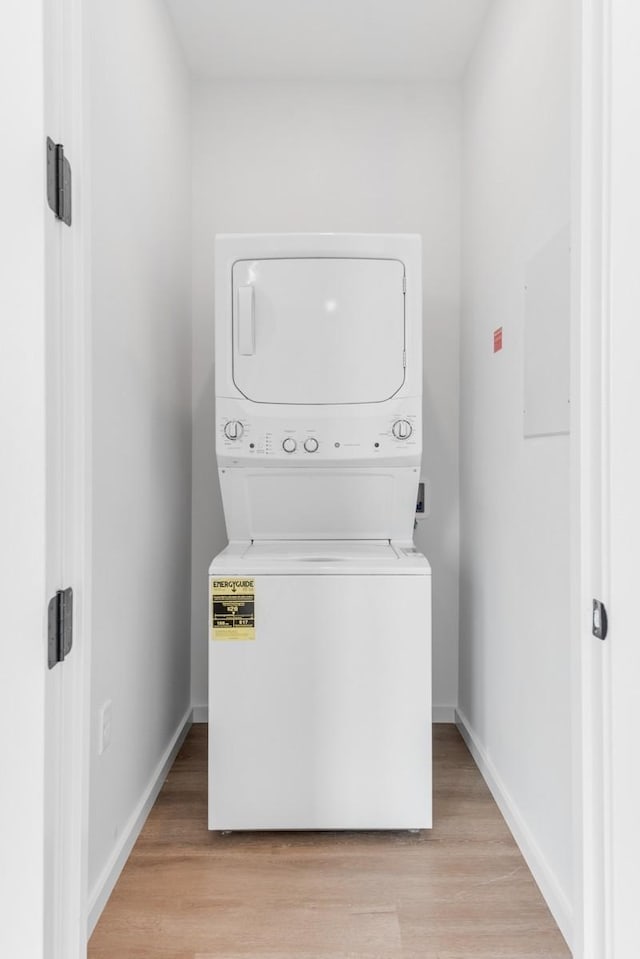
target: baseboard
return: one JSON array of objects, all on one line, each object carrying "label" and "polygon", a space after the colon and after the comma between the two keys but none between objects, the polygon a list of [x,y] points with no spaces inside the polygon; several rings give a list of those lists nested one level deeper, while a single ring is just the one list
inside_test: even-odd
[{"label": "baseboard", "polygon": [[193,708],[189,707],[153,773],[147,786],[136,808],[124,828],[117,844],[89,896],[88,902],[87,939],[91,935],[110,896],[156,799],[180,748],[184,742],[193,720]]},{"label": "baseboard", "polygon": [[456,722],[456,707],[447,705],[434,705],[432,708],[432,723],[450,723],[452,724]]},{"label": "baseboard", "polygon": [[202,704],[200,705],[194,705],[193,708],[192,721],[194,724],[199,723],[208,723],[208,704]]},{"label": "baseboard", "polygon": [[[439,705],[432,708],[432,721],[435,723],[450,723],[452,724],[456,722],[456,710],[455,706],[447,706]],[[204,704],[202,705],[194,705],[192,723],[208,723],[208,706]]]},{"label": "baseboard", "polygon": [[573,928],[573,913],[571,905],[558,883],[554,874],[528,827],[524,818],[485,751],[466,717],[460,710],[455,709],[455,722],[485,781],[493,796],[567,944],[571,948]]}]

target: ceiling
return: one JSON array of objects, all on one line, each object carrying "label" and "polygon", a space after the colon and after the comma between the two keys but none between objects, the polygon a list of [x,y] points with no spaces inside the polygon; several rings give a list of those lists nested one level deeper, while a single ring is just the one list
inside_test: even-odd
[{"label": "ceiling", "polygon": [[215,79],[415,79],[452,80],[461,74],[476,39],[490,0],[166,0],[192,72],[199,77]]}]

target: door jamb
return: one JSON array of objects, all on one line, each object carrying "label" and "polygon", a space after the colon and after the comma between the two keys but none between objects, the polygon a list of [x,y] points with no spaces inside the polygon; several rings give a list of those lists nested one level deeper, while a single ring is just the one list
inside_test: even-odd
[{"label": "door jamb", "polygon": [[[60,718],[55,735],[60,737],[59,819],[59,834],[53,837],[59,889],[52,888],[55,879],[47,875],[43,894],[59,913],[54,920],[54,941],[45,943],[46,959],[85,959],[87,951],[87,909],[90,728],[91,506],[91,326],[88,162],[87,67],[85,60],[85,25],[82,0],[56,0],[49,12],[46,56],[51,58],[51,84],[45,95],[56,98],[60,122],[59,134],[73,169],[73,218],[71,227],[61,226],[61,258],[63,311],[60,349],[63,397],[62,404],[65,426],[60,454],[63,459],[62,578],[74,591],[74,641],[70,655],[54,668],[64,670]],[[45,802],[53,802],[55,797],[45,794]],[[54,305],[47,301],[47,312]]]},{"label": "door jamb", "polygon": [[572,692],[574,815],[574,930],[572,946],[575,959],[610,959],[607,943],[607,916],[610,885],[607,870],[607,777],[608,759],[607,704],[608,646],[592,636],[591,606],[593,598],[608,602],[607,502],[608,488],[606,474],[607,454],[608,338],[609,321],[607,309],[608,225],[609,34],[610,0],[573,0],[573,37],[572,258],[572,340],[575,345],[572,358],[573,403],[572,412],[572,535]]}]

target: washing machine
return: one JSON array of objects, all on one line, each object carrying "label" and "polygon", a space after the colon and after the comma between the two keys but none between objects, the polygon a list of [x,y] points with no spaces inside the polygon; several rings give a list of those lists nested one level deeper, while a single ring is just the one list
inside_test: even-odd
[{"label": "washing machine", "polygon": [[286,234],[282,235],[224,235],[215,240],[216,452],[229,545],[213,560],[209,572],[209,828],[219,830],[340,829],[419,829],[431,826],[431,569],[412,541],[421,459],[422,368],[420,238],[407,235]]}]

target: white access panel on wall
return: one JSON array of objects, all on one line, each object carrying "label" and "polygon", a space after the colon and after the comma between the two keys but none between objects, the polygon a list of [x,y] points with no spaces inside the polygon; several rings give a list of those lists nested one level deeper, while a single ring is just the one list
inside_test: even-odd
[{"label": "white access panel on wall", "polygon": [[304,257],[240,260],[233,264],[233,381],[244,397],[259,403],[296,404],[346,404],[384,402],[400,390],[405,379],[405,266],[398,259]]}]

